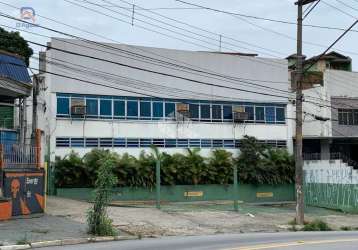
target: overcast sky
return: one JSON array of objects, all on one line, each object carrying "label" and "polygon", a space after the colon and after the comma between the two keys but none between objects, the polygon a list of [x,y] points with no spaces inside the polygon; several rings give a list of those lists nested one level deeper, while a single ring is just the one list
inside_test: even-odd
[{"label": "overcast sky", "polygon": [[[283,57],[296,52],[296,43],[292,38],[296,38],[296,29],[295,25],[282,24],[252,19],[239,19],[227,14],[217,13],[201,9],[156,9],[160,8],[186,8],[191,7],[172,0],[124,0],[136,4],[134,26],[131,25],[131,5],[127,4],[121,0],[87,0],[91,2],[108,6],[104,1],[111,2],[119,6],[112,7],[108,10],[84,3],[83,0],[71,0],[110,15],[114,18],[104,16],[62,0],[0,0],[0,10],[16,17],[20,17],[20,10],[1,4],[6,3],[19,7],[32,7],[36,12],[35,23],[98,41],[107,41],[103,38],[87,34],[42,18],[38,15],[49,17],[122,43],[147,46],[191,50],[219,50],[219,34],[223,35],[222,42],[222,50],[257,53],[264,57]],[[186,0],[186,1],[218,9],[250,15],[268,18],[285,20],[295,22],[297,14],[297,9],[292,0],[253,0],[249,1],[239,0]],[[358,15],[358,0],[323,0],[305,20],[306,24],[347,28],[355,21],[354,17]],[[343,32],[341,31],[329,30],[304,27],[304,54],[310,56],[319,54]],[[354,70],[358,71],[358,32],[350,32],[339,43],[335,48],[353,59]],[[148,19],[140,14],[155,18],[195,33],[199,33],[207,38],[176,29],[176,32],[185,33],[186,37],[158,27],[174,30],[175,28]],[[157,13],[170,17],[206,30],[213,33],[205,32],[176,22],[170,21],[147,11],[139,10],[140,7],[153,9]],[[24,30],[47,36],[60,36],[59,34],[48,32],[38,27],[24,28]],[[26,39],[43,43],[50,39],[30,34],[21,32]],[[0,24],[15,27],[18,22],[0,17]],[[138,24],[158,32],[169,34],[176,38],[171,38],[149,31],[141,29]],[[344,14],[325,4],[332,4],[348,14]],[[138,19],[158,25],[156,27],[143,23]],[[36,52],[44,49],[32,46]],[[343,2],[354,8],[350,8],[339,2]],[[119,19],[129,23],[120,22]],[[230,41],[227,37],[234,39]],[[251,44],[257,46],[252,48]],[[358,25],[354,28],[358,30]]]}]

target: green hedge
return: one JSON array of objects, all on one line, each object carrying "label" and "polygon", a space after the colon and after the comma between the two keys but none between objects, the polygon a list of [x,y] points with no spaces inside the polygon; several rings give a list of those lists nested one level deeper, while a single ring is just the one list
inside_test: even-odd
[{"label": "green hedge", "polygon": [[159,153],[158,148],[152,148],[152,153],[146,153],[143,151],[138,158],[132,156],[127,154],[120,155],[109,150],[95,149],[88,153],[84,157],[80,157],[77,153],[73,152],[63,158],[57,157],[55,164],[55,183],[57,188],[72,187],[93,187],[96,179],[99,163],[108,158],[112,158],[115,165],[114,172],[118,179],[118,187],[137,187],[152,188],[155,184],[155,163],[158,158],[161,162],[161,179],[162,185],[194,185],[217,184],[231,184],[233,181],[233,167],[235,163],[238,167],[238,177],[240,183],[255,184],[285,184],[294,182],[294,164],[293,157],[289,155],[287,151],[282,149],[275,149],[259,144],[255,138],[251,137],[246,137],[242,142],[240,154],[237,158],[233,157],[232,153],[221,149],[213,150],[209,157],[203,157],[200,153],[200,149],[186,149],[184,154],[178,153],[171,155],[164,153]]}]

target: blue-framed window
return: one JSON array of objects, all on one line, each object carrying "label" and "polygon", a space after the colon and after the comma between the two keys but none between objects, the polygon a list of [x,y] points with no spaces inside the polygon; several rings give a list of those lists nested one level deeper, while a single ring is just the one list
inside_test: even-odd
[{"label": "blue-framed window", "polygon": [[130,117],[138,117],[138,101],[134,101],[130,100],[132,101],[127,101],[127,116]]},{"label": "blue-framed window", "polygon": [[155,101],[152,103],[153,117],[154,119],[159,118],[157,119],[163,118],[163,110],[164,110],[163,106],[163,102]]},{"label": "blue-framed window", "polygon": [[263,107],[256,107],[255,110],[255,114],[256,122],[265,122],[265,108]]},{"label": "blue-framed window", "polygon": [[84,138],[71,138],[71,147],[83,147],[85,146],[84,142]]},{"label": "blue-framed window", "polygon": [[211,119],[211,111],[210,104],[201,104],[200,107],[200,116],[201,120],[205,120],[206,121]]},{"label": "blue-framed window", "polygon": [[199,105],[197,104],[189,104],[189,110],[190,118],[193,120],[198,120],[199,118]]},{"label": "blue-framed window", "polygon": [[140,139],[140,147],[150,147],[152,144],[152,139]]},{"label": "blue-framed window", "polygon": [[98,115],[98,99],[86,99],[86,115],[92,117],[90,116],[97,117]]},{"label": "blue-framed window", "polygon": [[177,146],[177,140],[175,139],[165,139],[165,147],[170,148],[176,148]]},{"label": "blue-framed window", "polygon": [[126,139],[124,138],[114,138],[113,142],[113,146],[116,147],[126,147]]},{"label": "blue-framed window", "polygon": [[114,100],[113,102],[114,116],[117,117],[125,117],[125,101],[123,100]]},{"label": "blue-framed window", "polygon": [[[156,145],[157,147],[176,148],[205,148],[209,149],[216,148],[237,148],[241,147],[241,140],[227,139],[175,139],[169,138],[163,139],[153,138],[85,138],[75,137],[71,138],[63,137],[56,137],[56,147],[79,147],[94,148],[98,147],[105,148],[111,147],[122,148],[147,148],[152,145]],[[287,141],[283,140],[262,140],[258,143],[280,148],[287,148]]]},{"label": "blue-framed window", "polygon": [[224,120],[232,120],[233,118],[233,110],[231,105],[223,105],[223,116]]},{"label": "blue-framed window", "polygon": [[165,139],[153,139],[153,145],[157,146],[158,147],[164,147],[165,145]]},{"label": "blue-framed window", "polygon": [[233,122],[233,106],[243,106],[248,114],[248,119],[244,122],[253,123],[278,124],[286,124],[286,116],[285,112],[286,108],[285,104],[255,103],[235,102],[231,103],[227,102],[211,101],[189,100],[161,99],[156,99],[144,97],[130,97],[108,96],[80,95],[76,94],[57,94],[57,117],[61,117],[65,118],[71,116],[71,105],[78,100],[86,99],[86,116],[89,118],[112,119],[159,120],[163,118],[170,120],[175,118],[176,110],[176,103],[185,103],[189,104],[189,118],[195,121],[212,122]]},{"label": "blue-framed window", "polygon": [[277,122],[281,122],[284,123],[285,121],[285,108],[281,107],[276,107],[276,120]]},{"label": "blue-framed window", "polygon": [[69,102],[69,98],[67,97],[58,97],[57,100],[57,114],[60,115],[69,115],[70,113]]},{"label": "blue-framed window", "polygon": [[70,138],[66,138],[58,137],[56,139],[56,147],[70,147]]},{"label": "blue-framed window", "polygon": [[112,117],[112,100],[102,100],[104,99],[100,100],[100,116],[108,117]]},{"label": "blue-framed window", "polygon": [[217,105],[213,104],[212,107],[212,120],[215,121],[221,121],[222,119],[222,107],[221,105]]},{"label": "blue-framed window", "polygon": [[139,145],[139,139],[137,138],[129,138],[131,139],[127,139],[127,147],[139,147],[140,143]]},{"label": "blue-framed window", "polygon": [[275,121],[275,107],[266,107],[265,110],[265,114],[266,122],[270,123],[274,123]]},{"label": "blue-framed window", "polygon": [[98,147],[98,138],[87,138],[86,137],[85,142],[86,147]]},{"label": "blue-framed window", "polygon": [[143,118],[151,118],[152,114],[151,116],[151,102],[145,101],[141,101],[140,104],[140,117]]},{"label": "blue-framed window", "polygon": [[252,106],[246,106],[245,109],[245,111],[248,115],[248,121],[254,121],[255,119],[254,111],[254,107]]},{"label": "blue-framed window", "polygon": [[168,118],[175,118],[175,103],[170,103],[166,102],[165,105],[165,117]]},{"label": "blue-framed window", "polygon": [[100,138],[100,147],[113,147],[113,139],[111,138]]},{"label": "blue-framed window", "polygon": [[202,139],[201,142],[201,147],[204,148],[211,148],[212,146],[212,140],[208,139]]},{"label": "blue-framed window", "polygon": [[201,140],[199,139],[189,139],[189,147],[192,148],[200,148],[201,146]]}]

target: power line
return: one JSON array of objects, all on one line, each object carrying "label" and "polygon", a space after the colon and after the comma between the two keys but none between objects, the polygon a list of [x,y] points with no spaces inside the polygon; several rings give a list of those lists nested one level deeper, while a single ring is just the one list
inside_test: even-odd
[{"label": "power line", "polygon": [[256,94],[267,96],[284,98],[288,98],[288,96],[277,95],[275,94],[265,93],[254,91],[233,87],[220,85],[206,82],[193,79],[162,72],[157,71],[140,67],[136,66],[129,65],[124,63],[116,62],[109,60],[92,56],[74,52],[63,49],[58,48],[51,46],[45,45],[38,43],[26,40],[28,42],[35,45],[48,48],[48,49],[52,49],[60,52],[73,55],[87,58],[104,62],[124,67],[133,69],[164,76],[175,78],[204,85],[227,89]]},{"label": "power line", "polygon": [[[296,38],[288,35],[284,33],[265,27],[249,21],[239,15],[234,14],[236,13],[226,12],[226,14],[228,14],[234,17],[235,18],[240,20],[267,32],[280,36],[293,41],[296,41]],[[316,43],[308,41],[303,41],[303,43],[309,45],[322,48],[326,48],[327,46],[328,45],[323,45]],[[222,11],[215,9],[194,4],[188,3],[184,1],[180,0],[176,0],[176,1],[196,6],[200,6],[206,9],[217,12],[222,12]],[[348,53],[356,55],[358,55],[358,53],[349,51],[341,50],[342,49],[335,49],[344,53]]]},{"label": "power line", "polygon": [[326,2],[327,1],[321,0],[322,3],[342,13],[345,15],[354,19],[357,19],[357,17],[352,15],[349,13],[345,11],[344,11],[341,9],[331,4]]},{"label": "power line", "polygon": [[[191,64],[183,61],[165,56],[139,47],[135,47],[135,49],[144,53],[154,55],[154,56],[182,64],[182,65],[175,64],[169,63],[178,67],[183,67],[183,65],[188,65],[186,66],[194,67],[202,72],[209,72],[216,75],[220,75],[224,77],[234,78],[231,76],[225,76],[214,71],[197,66]],[[63,25],[72,29],[78,30],[85,33],[116,43],[121,43],[120,41],[97,34],[87,30],[82,29],[72,25],[41,15],[38,12],[36,15],[40,17],[55,23]],[[241,57],[242,59],[247,60],[253,61],[264,64],[269,65],[269,63],[263,62],[257,58],[251,58]],[[80,40],[84,40],[88,42],[93,43],[93,41],[89,41],[88,39],[84,39],[77,36],[70,35],[62,32],[58,34],[64,35],[75,38]],[[11,4],[5,3],[0,1],[0,3],[9,7],[20,10],[21,9]],[[275,82],[273,81],[269,81],[254,79],[243,79],[246,80],[261,82]],[[55,32],[54,30],[40,25],[36,26],[50,31]],[[150,58],[161,62],[170,63],[156,58],[146,56],[146,58]],[[121,50],[129,53],[138,55],[139,54],[123,49]],[[15,20],[27,23],[22,20],[18,19],[13,19]],[[117,50],[119,49],[112,46],[105,46],[110,47]],[[20,30],[24,32],[29,32],[24,30]],[[286,84],[288,82],[279,82]],[[286,64],[281,64],[286,67]],[[277,81],[274,83],[278,83]]]},{"label": "power line", "polygon": [[[261,49],[263,49],[277,54],[281,54],[282,56],[282,52],[273,50],[260,46],[251,43],[236,39],[230,37],[225,35],[216,33],[196,26],[182,21],[177,19],[172,18],[162,14],[156,12],[151,10],[145,9],[137,5],[136,6],[137,8],[141,10],[145,10],[148,12],[174,22],[179,23],[191,28],[202,31],[215,36],[217,41],[218,37],[221,36],[226,39],[240,43],[241,43],[254,47]],[[118,0],[120,1],[129,5],[131,4],[127,1],[123,0]],[[116,6],[118,6],[107,0],[101,0],[104,2],[110,3]],[[223,42],[224,43],[230,44],[231,43]]]},{"label": "power line", "polygon": [[309,66],[309,67],[306,68],[303,73],[307,72],[310,68],[322,58],[325,54],[341,40],[349,31],[350,30],[358,23],[358,19],[356,19],[356,21],[344,32],[330,45],[327,49],[314,60],[313,61]]},{"label": "power line", "polygon": [[[192,3],[180,0],[176,0],[174,1],[180,2],[184,4],[198,7],[198,9],[210,10],[211,11],[230,15],[239,16],[246,18],[250,18],[253,19],[266,21],[284,24],[297,25],[297,24],[298,23],[285,20],[273,19],[269,18],[265,18],[257,16],[242,14],[243,13],[232,12],[221,10]],[[332,27],[327,26],[323,26],[308,24],[303,24],[304,27],[319,28],[321,29],[334,30],[344,31],[344,28]],[[358,32],[358,30],[351,30],[351,32]]]},{"label": "power line", "polygon": [[[250,85],[249,87],[255,86],[261,88],[272,90],[277,92],[277,91],[290,94],[292,93],[289,91],[284,90],[275,88],[274,87],[262,85],[246,81],[240,80],[238,81],[242,83],[242,84]],[[85,45],[81,45],[68,41],[64,40],[60,40],[60,41],[83,48],[87,48],[93,50],[99,51],[108,54],[112,55],[116,55],[126,58],[134,59],[133,58],[124,56],[123,55],[119,55],[115,53],[89,47]],[[220,80],[226,82],[233,83],[237,83],[237,79],[236,81],[232,80],[221,79],[216,77],[212,77],[206,76],[207,77],[213,79]],[[35,45],[43,47],[47,47],[45,45],[41,45],[41,44],[26,40],[28,42]],[[135,59],[133,60],[137,60],[141,61],[140,59]],[[159,64],[152,63],[151,64],[157,65]],[[197,75],[204,76],[206,75],[204,75],[199,74]],[[43,36],[44,35],[36,34],[37,35]],[[187,72],[187,71],[180,70],[180,71]],[[1,26],[6,26],[4,25],[3,25]],[[27,31],[26,31],[24,32],[29,32]]]},{"label": "power line", "polygon": [[[211,45],[218,46],[219,42],[220,42],[219,38],[219,34],[216,34],[216,38],[215,38],[195,32],[178,26],[177,24],[172,24],[150,16],[139,13],[136,14],[136,16],[141,16],[148,19],[158,23],[163,24],[172,28],[180,30],[186,32],[195,36],[201,37],[215,42],[215,43],[200,39],[171,29],[165,28],[159,25],[154,24],[135,17],[131,10],[126,10],[132,13],[132,17],[133,19],[152,26],[186,37],[206,43]],[[226,44],[235,48],[236,47],[257,52],[258,53],[265,54],[274,57],[278,57],[270,53],[265,52],[261,52],[255,49],[250,48],[237,45],[232,43],[221,41],[221,43]],[[84,0],[82,1],[92,5],[105,9],[109,11],[123,16],[130,17],[130,16],[117,11],[99,4],[90,1]],[[233,51],[231,48],[222,46],[222,48],[226,49],[229,51]],[[134,5],[138,8],[142,8],[139,5]],[[102,0],[105,2],[111,3],[112,2]],[[152,11],[148,12],[157,14],[153,11]],[[119,0],[128,4],[128,2]],[[279,52],[274,52],[277,53],[283,55]]]},{"label": "power line", "polygon": [[358,9],[340,0],[335,0],[338,2],[346,7],[347,7],[353,10],[358,11]]},{"label": "power line", "polygon": [[315,9],[320,2],[322,0],[317,0],[319,1],[313,2],[310,4],[312,5],[308,7],[310,8],[307,13],[306,12],[303,18],[303,20]]}]

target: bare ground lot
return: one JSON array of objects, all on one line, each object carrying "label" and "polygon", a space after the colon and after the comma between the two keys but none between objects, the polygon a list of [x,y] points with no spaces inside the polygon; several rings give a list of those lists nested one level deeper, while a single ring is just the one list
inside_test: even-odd
[{"label": "bare ground lot", "polygon": [[[202,235],[224,233],[270,232],[286,231],[289,230],[288,222],[294,218],[294,205],[290,204],[283,206],[240,204],[240,209],[239,213],[232,211],[232,202],[208,202],[206,203],[179,203],[163,204],[161,210],[158,210],[152,205],[139,204],[135,207],[113,206],[108,209],[109,214],[117,228],[130,234],[146,237],[151,237],[181,235]],[[49,215],[64,217],[80,223],[85,223],[86,217],[86,211],[90,205],[85,202],[77,201],[55,197],[49,197],[47,209]],[[319,218],[325,221],[334,229],[338,230],[343,226],[358,228],[358,215],[350,215],[335,211],[318,208],[308,208],[306,211],[306,219],[309,220]]]}]

